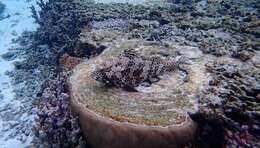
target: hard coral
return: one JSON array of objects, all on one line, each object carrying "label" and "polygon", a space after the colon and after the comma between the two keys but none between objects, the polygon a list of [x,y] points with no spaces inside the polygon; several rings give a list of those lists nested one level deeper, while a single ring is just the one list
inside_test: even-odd
[{"label": "hard coral", "polygon": [[[121,48],[111,48],[110,50],[105,52],[101,55],[90,59],[86,62],[81,63],[77,66],[68,80],[68,84],[71,98],[70,99],[72,110],[75,114],[79,115],[80,123],[82,130],[90,145],[94,148],[167,148],[182,147],[196,136],[197,125],[186,114],[187,111],[195,110],[195,103],[191,97],[187,95],[182,95],[182,92],[188,91],[188,94],[194,94],[193,91],[197,91],[198,86],[202,86],[202,83],[192,86],[196,89],[191,89],[187,83],[182,83],[186,86],[180,86],[175,90],[176,83],[175,79],[182,81],[181,73],[176,72],[168,75],[174,74],[172,78],[160,80],[159,84],[157,88],[150,91],[150,93],[145,93],[141,91],[133,93],[122,89],[113,88],[105,88],[96,81],[91,76],[95,65],[107,60],[112,56],[119,56],[117,51]],[[151,48],[144,48],[143,50],[138,50],[144,55],[149,55]],[[141,57],[134,54],[127,53],[127,59]],[[128,74],[131,67],[127,66],[124,74]],[[129,62],[132,67],[136,66]],[[193,77],[191,75],[191,82],[193,81]],[[137,72],[138,75],[140,71],[141,68]],[[161,84],[165,84],[163,86],[159,86]],[[114,59],[118,60],[119,58]]]},{"label": "hard coral", "polygon": [[59,78],[52,80],[47,81],[43,87],[44,87],[41,97],[39,105],[39,109],[36,120],[37,125],[34,129],[36,138],[34,139],[34,143],[36,147],[44,145],[43,147],[68,147],[66,148],[76,147],[80,145],[86,145],[83,141],[80,128],[78,123],[78,119],[71,114],[69,103],[69,96],[65,90],[64,85],[66,78],[66,76],[61,75]]},{"label": "hard coral", "polygon": [[[198,119],[200,120],[194,119],[206,127],[205,123],[209,123],[208,128],[217,127],[222,129],[217,132],[219,135],[221,130],[223,135],[222,137],[224,142],[222,144],[228,147],[233,147],[237,146],[242,147],[259,147],[259,142],[257,145],[257,140],[260,136],[259,133],[259,129],[260,125],[259,118],[260,116],[259,111],[259,93],[260,91],[257,83],[259,76],[259,71],[253,68],[248,65],[243,65],[243,67],[233,64],[215,62],[207,65],[208,71],[212,73],[211,77],[211,81],[209,81],[209,87],[205,91],[200,100],[203,105],[207,104],[206,107],[201,107],[201,112],[204,120]],[[215,134],[210,134],[206,137],[209,141],[210,137]],[[218,122],[218,124],[213,124],[209,122],[212,121]],[[202,133],[208,130],[205,127]],[[219,137],[216,143],[221,144],[219,141]],[[206,143],[210,143],[208,140]]]},{"label": "hard coral", "polygon": [[[36,38],[44,44],[48,44],[54,53],[56,53],[59,57],[65,53],[69,53],[71,55],[78,56],[74,52],[74,48],[78,43],[79,35],[83,26],[87,24],[88,20],[85,18],[85,14],[79,11],[83,9],[80,3],[69,0],[60,0],[58,1],[54,0],[50,0],[45,3],[43,0],[39,0],[41,1],[37,2],[41,10],[38,14],[33,6],[32,9],[32,13],[35,20],[40,26],[37,30]],[[83,56],[88,56],[87,54]]]},{"label": "hard coral", "polygon": [[95,71],[92,73],[92,77],[97,80],[102,82],[108,85],[125,88],[132,89],[140,84],[144,82],[152,82],[160,75],[167,71],[171,71],[175,69],[178,65],[179,63],[173,60],[168,59],[170,60],[162,59],[162,58],[158,56],[154,56],[148,57],[140,55],[137,53],[130,50],[126,50],[120,55],[116,58],[106,61],[101,65],[97,67]]}]

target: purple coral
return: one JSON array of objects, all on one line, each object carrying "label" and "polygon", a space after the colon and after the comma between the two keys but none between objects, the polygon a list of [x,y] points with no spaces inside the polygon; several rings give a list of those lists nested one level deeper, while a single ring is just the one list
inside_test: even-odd
[{"label": "purple coral", "polygon": [[37,146],[44,144],[44,146],[51,147],[76,147],[80,145],[85,145],[81,131],[78,122],[78,118],[73,116],[70,109],[69,102],[69,96],[65,89],[65,85],[66,75],[62,75],[55,79],[46,81],[43,87],[44,88],[41,95],[40,102],[38,107],[39,109],[36,120],[37,125],[34,129],[36,137],[33,143]]}]

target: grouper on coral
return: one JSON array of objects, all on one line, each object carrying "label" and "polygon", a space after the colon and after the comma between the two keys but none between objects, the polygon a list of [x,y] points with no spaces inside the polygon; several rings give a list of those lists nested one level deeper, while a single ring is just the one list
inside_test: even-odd
[{"label": "grouper on coral", "polygon": [[[95,148],[160,148],[158,147],[167,148],[182,147],[192,141],[196,134],[197,128],[197,124],[188,116],[187,112],[195,112],[197,106],[192,94],[199,90],[205,81],[201,79],[198,84],[195,77],[202,74],[193,69],[194,65],[187,65],[187,70],[189,73],[189,81],[185,82],[185,75],[180,68],[180,64],[185,62],[175,56],[176,49],[152,45],[154,48],[146,42],[139,40],[128,40],[106,50],[100,55],[83,62],[76,66],[68,80],[68,87],[71,99],[70,98],[72,112],[79,116],[79,120],[83,133],[89,140],[89,144]],[[137,45],[137,47],[122,51],[123,47],[128,44]],[[146,81],[152,81],[150,86],[138,86]],[[169,56],[161,53],[165,51],[169,51]],[[156,77],[160,78],[155,82]]]},{"label": "grouper on coral", "polygon": [[146,84],[150,84],[159,80],[159,76],[166,72],[173,71],[176,69],[181,69],[179,65],[185,63],[184,58],[175,59],[171,58],[162,58],[158,56],[151,56],[149,57],[141,55],[137,52],[133,50],[126,50],[116,58],[113,58],[105,62],[98,66],[92,74],[92,77],[96,80],[102,82],[107,85],[113,86],[120,87],[133,90],[138,86],[146,82]]}]

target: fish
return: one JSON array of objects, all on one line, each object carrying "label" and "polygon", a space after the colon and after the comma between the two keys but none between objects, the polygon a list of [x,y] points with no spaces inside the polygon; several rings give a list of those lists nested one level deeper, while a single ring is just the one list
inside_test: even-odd
[{"label": "fish", "polygon": [[173,71],[178,68],[183,61],[179,59],[178,60],[171,58],[164,59],[160,56],[156,55],[148,56],[144,56],[133,50],[124,50],[124,52],[117,57],[106,61],[96,67],[91,76],[96,80],[105,84],[106,85],[124,88],[131,90],[135,90],[135,86],[136,87],[145,82],[153,83],[159,81],[158,76],[162,75],[163,73]]}]

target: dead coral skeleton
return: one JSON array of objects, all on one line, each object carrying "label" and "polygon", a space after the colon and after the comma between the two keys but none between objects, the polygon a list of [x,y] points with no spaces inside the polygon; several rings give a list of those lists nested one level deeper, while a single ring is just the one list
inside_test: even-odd
[{"label": "dead coral skeleton", "polygon": [[164,59],[159,56],[152,56],[148,57],[141,55],[136,52],[132,50],[126,50],[116,58],[111,59],[105,62],[98,66],[92,74],[92,77],[96,80],[104,83],[107,85],[130,89],[133,89],[142,83],[147,82],[151,83],[159,80],[158,76],[168,71],[172,71],[178,68],[182,61],[183,60],[169,59]]}]

